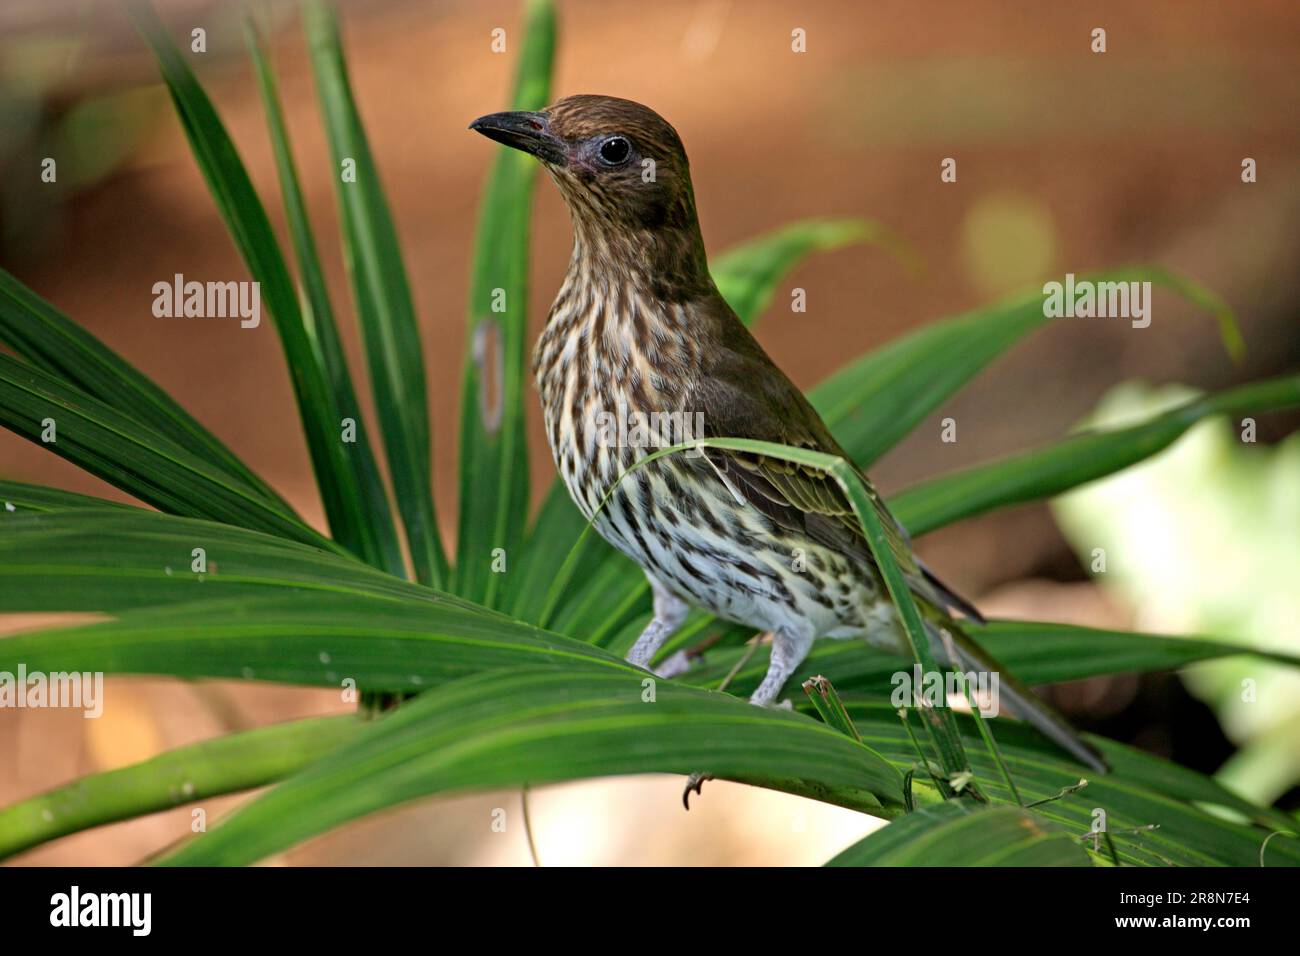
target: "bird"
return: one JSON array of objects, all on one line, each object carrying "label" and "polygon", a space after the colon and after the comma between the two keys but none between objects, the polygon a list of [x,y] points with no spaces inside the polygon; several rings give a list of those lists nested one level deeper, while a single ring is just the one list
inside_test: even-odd
[{"label": "bird", "polygon": [[[693,607],[771,635],[770,664],[749,702],[774,707],[783,687],[820,637],[857,639],[895,653],[908,654],[905,633],[855,513],[837,482],[823,471],[770,456],[708,446],[708,438],[755,439],[850,459],[806,397],[757,342],[718,291],[710,275],[685,148],[676,130],[654,110],[628,99],[582,93],[561,99],[543,110],[497,112],[473,120],[469,129],[536,158],[553,179],[570,214],[574,243],[566,272],[533,353],[532,366],[554,463],[574,503],[606,541],[643,568],[652,594],[653,615],[627,655],[628,662],[647,669]],[[909,538],[864,474],[858,471],[937,652],[955,668],[999,674],[1000,706],[1025,720],[1086,766],[1104,772],[1105,762],[1065,719],[1016,680],[975,642],[956,619],[982,623],[978,609],[948,588],[914,555]],[[610,420],[645,422],[650,419],[697,423],[692,452],[652,455],[675,437],[652,428],[613,431]],[[677,676],[686,665],[681,651],[659,666],[659,676]]]}]

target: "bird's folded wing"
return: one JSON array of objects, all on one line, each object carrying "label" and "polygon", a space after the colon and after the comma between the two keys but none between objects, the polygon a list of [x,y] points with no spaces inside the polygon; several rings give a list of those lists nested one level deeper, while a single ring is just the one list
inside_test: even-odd
[{"label": "bird's folded wing", "polygon": [[[807,534],[813,541],[875,564],[858,518],[835,478],[819,469],[768,456],[709,447],[705,455],[723,481],[782,528]],[[773,365],[759,375],[713,374],[696,387],[695,401],[702,412],[705,436],[756,439],[848,458],[802,393]],[[929,592],[906,534],[864,474],[858,473],[883,527],[896,563],[920,594]],[[743,369],[746,356],[735,356],[718,370]]]},{"label": "bird's folded wing", "polygon": [[[805,533],[812,540],[836,551],[875,564],[857,516],[835,479],[820,470],[766,456],[709,447],[704,453],[720,478],[737,494],[784,530]],[[903,531],[868,482],[867,490],[883,526],[892,554],[903,573],[916,586],[924,579]],[[726,437],[756,437],[731,435]]]},{"label": "bird's folded wing", "polygon": [[[687,396],[687,409],[703,414],[704,436],[753,439],[813,450],[852,462],[808,400],[768,356],[719,295],[699,308],[695,318],[708,342],[701,352],[702,373]],[[710,447],[705,453],[715,473],[735,495],[762,512],[780,528],[807,535],[810,540],[872,565],[876,564],[857,516],[835,478],[817,469],[766,456]],[[879,519],[894,559],[913,593],[942,614],[954,609],[978,621],[980,612],[936,578],[914,555],[908,534],[892,515],[864,473],[857,471]]]}]

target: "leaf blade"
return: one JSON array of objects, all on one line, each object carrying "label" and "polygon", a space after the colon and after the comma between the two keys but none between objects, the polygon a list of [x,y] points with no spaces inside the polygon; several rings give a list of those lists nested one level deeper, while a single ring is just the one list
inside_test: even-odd
[{"label": "leaf blade", "polygon": [[0,268],[0,341],[4,341],[15,353],[47,373],[62,378],[88,394],[123,411],[200,458],[219,466],[235,479],[243,482],[280,510],[292,513],[290,506],[226,446],[145,375],[10,274]]},{"label": "leaf blade", "polygon": [[[1243,654],[1300,667],[1300,658],[1208,637],[1178,637],[1084,627],[1053,622],[992,620],[981,626],[969,625],[970,633],[994,657],[1026,683],[1034,685],[1120,674],[1175,669],[1197,662]],[[888,698],[894,686],[891,679],[900,672],[901,657],[851,642],[827,639],[819,641],[789,680],[802,682],[824,673],[840,691],[874,699]],[[741,696],[753,690],[767,671],[769,650],[726,646],[708,650],[704,661],[682,677],[688,683],[702,687],[715,687],[730,674],[728,689]],[[742,656],[750,659],[737,669]]]},{"label": "leaf blade", "polygon": [[[0,424],[163,511],[195,517],[202,517],[263,531],[330,550],[337,546],[218,467],[196,456],[126,415],[59,379],[9,356],[0,353]],[[48,433],[47,422],[53,422],[53,431]]]},{"label": "leaf blade", "polygon": [[426,598],[362,588],[350,593],[338,586],[295,589],[281,587],[267,593],[226,598],[192,596],[189,602],[117,611],[117,619],[0,638],[0,658],[13,673],[21,662],[32,672],[81,671],[142,675],[253,680],[341,689],[346,678],[371,691],[413,692],[476,673],[525,666],[646,675],[600,648],[518,622],[490,610],[435,593]]},{"label": "leaf blade", "polygon": [[246,46],[250,53],[266,117],[281,189],[282,199],[304,292],[302,315],[304,329],[317,366],[323,370],[328,386],[326,393],[331,403],[331,419],[342,424],[350,419],[359,432],[346,459],[352,473],[350,487],[356,489],[364,501],[364,520],[348,522],[351,548],[368,563],[399,576],[405,576],[405,566],[383,483],[378,471],[343,351],[305,202],[301,190],[273,71],[254,21],[246,9],[243,23]]},{"label": "leaf blade", "polygon": [[365,731],[353,742],[281,785],[163,861],[171,865],[237,865],[253,862],[351,818],[434,793],[643,771],[686,773],[709,762],[718,775],[800,788],[803,780],[825,788],[826,796],[864,807],[878,806],[880,796],[896,802],[901,798],[901,776],[868,748],[809,718],[751,707],[733,699],[661,684],[655,703],[642,702],[642,683],[637,675],[583,675],[518,671],[461,681],[436,695],[425,695]]},{"label": "leaf blade", "polygon": [[[448,563],[440,535],[431,487],[432,444],[422,350],[409,284],[395,228],[353,94],[344,58],[337,14],[332,4],[311,1],[303,7],[304,24],[320,105],[336,173],[334,180],[344,239],[345,258],[370,373],[370,381],[395,494],[417,580],[438,588],[448,581]],[[345,182],[341,170],[346,159],[355,162],[356,178]]]},{"label": "leaf blade", "polygon": [[113,822],[130,819],[204,799],[263,786],[278,781],[325,755],[351,738],[362,724],[353,716],[345,715],[297,721],[235,733],[169,751],[142,762],[86,777],[0,809],[0,860],[60,837]]},{"label": "leaf blade", "polygon": [[[0,512],[0,583],[0,611],[95,611],[107,613],[226,597],[254,597],[281,590],[307,593],[322,591],[419,603],[442,601],[465,607],[467,603],[381,572],[340,551],[328,551],[271,534],[202,519],[185,518],[124,506],[83,505],[79,496],[57,496],[50,507],[45,496],[37,496],[34,509],[26,509],[23,487],[0,482],[0,497],[19,502],[14,513]],[[207,573],[191,572],[193,548],[204,547]]]},{"label": "leaf blade", "polygon": [[1253,383],[1193,401],[1134,426],[1075,434],[1043,447],[939,477],[904,490],[889,503],[902,524],[917,537],[939,527],[1001,507],[1053,496],[1114,473],[1155,455],[1172,444],[1194,424],[1212,415],[1271,411],[1300,405],[1300,375]]},{"label": "leaf blade", "polygon": [[[524,415],[527,330],[529,223],[537,165],[533,158],[501,146],[496,153],[480,207],[471,280],[466,358],[461,392],[458,558],[456,592],[491,606],[501,606],[511,599],[503,590],[507,575],[493,572],[493,561],[517,559],[524,541],[529,495],[527,438]],[[512,109],[540,110],[548,100],[555,43],[555,12],[549,0],[528,0],[525,6],[524,44],[513,84]]]},{"label": "leaf blade", "polygon": [[1083,846],[1061,828],[1033,812],[1006,806],[973,808],[952,800],[940,804],[921,808],[894,821],[838,854],[825,865],[833,867],[901,866],[1088,866],[1092,865]]},{"label": "leaf blade", "polygon": [[884,225],[874,221],[857,218],[812,218],[791,223],[760,235],[719,255],[710,265],[710,272],[719,291],[745,325],[754,325],[770,302],[782,277],[800,261],[812,253],[833,251],[853,244],[864,243],[879,245],[896,258],[914,275],[919,271],[919,261],[915,253]]},{"label": "leaf blade", "polygon": [[[848,455],[865,469],[986,366],[1030,332],[1059,320],[1044,316],[1043,293],[1035,291],[922,328],[869,353],[830,376],[807,394]],[[1085,276],[1091,282],[1147,281],[1168,288],[1212,310],[1229,353],[1237,355],[1240,336],[1232,311],[1212,292],[1186,278],[1156,267],[1128,267]]]},{"label": "leaf blade", "polygon": [[310,340],[287,267],[264,208],[233,143],[212,104],[150,4],[144,0],[129,0],[128,10],[139,31],[153,51],[197,163],[236,246],[271,313],[284,352],[320,495],[333,533],[354,553],[361,553],[366,518],[343,445],[339,422],[332,420],[333,408],[325,372]]}]

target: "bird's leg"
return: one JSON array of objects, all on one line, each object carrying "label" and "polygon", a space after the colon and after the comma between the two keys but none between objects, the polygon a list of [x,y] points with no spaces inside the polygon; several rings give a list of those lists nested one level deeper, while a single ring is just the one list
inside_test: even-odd
[{"label": "bird's leg", "polygon": [[[689,605],[663,587],[656,579],[647,575],[653,594],[653,616],[627,655],[627,660],[634,665],[648,668],[658,650],[679,628],[689,612]],[[659,676],[667,678],[681,672],[682,668],[671,674],[659,673]],[[665,665],[674,662],[674,656]]]},{"label": "bird's leg", "polygon": [[784,628],[773,632],[772,645],[769,668],[763,680],[750,697],[750,703],[759,706],[768,706],[774,702],[787,680],[808,654],[814,640],[814,632],[810,629]]},{"label": "bird's leg", "polygon": [[[653,594],[653,616],[627,655],[627,660],[637,666],[648,667],[656,652],[679,628],[689,612],[689,605],[665,589],[653,576],[647,575]],[[670,656],[654,673],[661,678],[670,679],[688,668],[685,651]],[[711,778],[708,774],[699,773],[690,775],[683,797],[684,806],[689,811],[689,795],[692,790],[699,795],[704,781]]]}]

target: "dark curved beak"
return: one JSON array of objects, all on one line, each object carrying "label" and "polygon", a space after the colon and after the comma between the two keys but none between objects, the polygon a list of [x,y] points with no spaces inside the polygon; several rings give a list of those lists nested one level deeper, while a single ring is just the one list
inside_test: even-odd
[{"label": "dark curved beak", "polygon": [[500,143],[531,154],[548,163],[559,164],[565,160],[566,150],[563,140],[551,133],[546,113],[517,111],[490,114],[479,118],[472,122],[468,128]]}]

